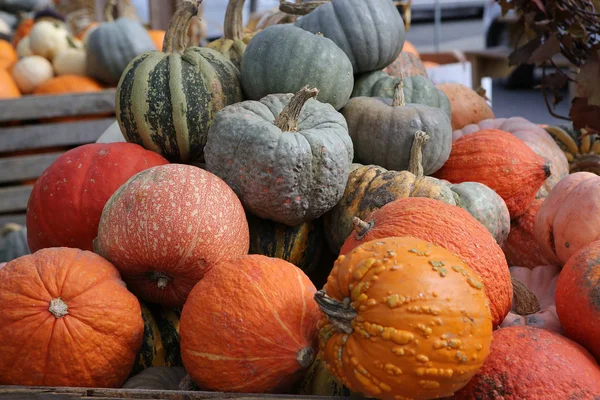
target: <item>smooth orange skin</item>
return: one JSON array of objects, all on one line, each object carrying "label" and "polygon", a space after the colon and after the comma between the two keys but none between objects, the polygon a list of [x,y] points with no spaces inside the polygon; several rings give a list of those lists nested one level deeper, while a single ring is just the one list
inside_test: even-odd
[{"label": "smooth orange skin", "polygon": [[[131,291],[143,300],[169,307],[182,307],[195,284],[216,264],[248,254],[249,245],[249,229],[245,213],[240,201],[231,188],[214,174],[191,165],[168,164],[147,169],[134,176],[121,186],[107,202],[102,213],[94,246],[96,252],[110,261],[118,268]],[[171,280],[165,288],[158,287],[154,273],[166,274]]]},{"label": "smooth orange skin", "polygon": [[493,324],[496,326],[502,322],[510,310],[512,302],[512,287],[509,270],[505,257],[496,241],[486,228],[466,211],[456,206],[452,206],[436,200],[425,198],[403,198],[387,204],[371,214],[367,221],[374,221],[373,228],[359,241],[354,233],[349,236],[339,254],[346,254],[359,245],[371,240],[397,236],[412,236],[438,245],[456,254],[482,278],[490,303]]},{"label": "smooth orange skin", "polygon": [[[106,260],[91,252],[67,248],[50,248],[13,260],[0,269],[0,329],[0,385],[43,386],[120,387],[129,374],[141,345],[144,332],[144,327],[139,300],[127,290],[116,268]],[[49,312],[50,301],[60,297],[68,306],[68,314],[61,318],[57,318]]]},{"label": "smooth orange skin", "polygon": [[12,44],[4,40],[0,40],[0,69],[8,69],[18,61],[18,56],[15,49]]},{"label": "smooth orange skin", "polygon": [[451,121],[453,130],[460,129],[469,124],[475,124],[485,119],[495,118],[493,111],[484,98],[467,86],[457,83],[443,83],[435,86],[440,90],[448,97],[451,105]]},{"label": "smooth orange skin", "polygon": [[[349,335],[338,329],[325,318],[320,323],[321,348],[328,368],[351,390],[384,400],[401,399],[429,399],[449,396],[464,386],[483,363],[488,354],[492,337],[492,326],[488,303],[480,277],[455,255],[443,248],[423,240],[410,237],[392,237],[365,243],[345,255],[338,257],[324,290],[329,296],[339,301],[349,298],[358,315],[352,322],[353,332]],[[441,261],[445,265],[437,270]]]},{"label": "smooth orange skin", "polygon": [[96,81],[88,77],[72,75],[63,75],[52,78],[36,88],[33,94],[37,95],[48,94],[57,94],[76,93],[95,92],[102,91],[103,87]]},{"label": "smooth orange skin", "polygon": [[149,30],[148,32],[156,47],[157,51],[162,51],[164,39],[166,35],[166,31],[162,30]]},{"label": "smooth orange skin", "polygon": [[0,99],[8,99],[17,98],[21,97],[21,93],[17,85],[12,76],[8,71],[4,69],[0,69]]},{"label": "smooth orange skin", "polygon": [[183,308],[180,321],[180,338],[182,359],[187,372],[201,388],[214,391],[253,393],[276,392],[286,390],[299,378],[302,368],[297,360],[297,353],[303,349],[313,349],[315,357],[318,349],[317,324],[322,315],[313,299],[316,289],[307,276],[298,268],[284,260],[257,255],[248,255],[235,260],[225,262],[216,266],[195,286]]},{"label": "smooth orange skin", "polygon": [[586,172],[576,172],[561,180],[552,190],[542,205],[536,217],[534,232],[537,241],[546,255],[550,257],[557,257],[562,264],[566,263],[572,255],[590,243],[600,239],[600,201],[598,201],[600,194],[600,177],[594,173]]},{"label": "smooth orange skin", "polygon": [[595,241],[582,249],[572,256],[564,266],[558,280],[555,294],[557,312],[566,336],[587,348],[596,358],[600,361],[600,241]]},{"label": "smooth orange skin", "polygon": [[600,367],[587,351],[576,343],[554,332],[527,326],[514,326],[494,331],[491,351],[483,366],[465,388],[454,396],[452,400],[524,400],[595,399],[600,392]]},{"label": "smooth orange skin", "polygon": [[559,266],[563,264],[552,254],[548,254],[542,250],[535,238],[534,233],[534,228],[537,214],[545,199],[535,199],[525,213],[519,217],[511,221],[511,226],[509,235],[506,242],[502,247],[510,267],[515,266],[524,267],[532,269],[540,265],[554,265]]},{"label": "smooth orange skin", "polygon": [[450,157],[443,167],[434,174],[435,177],[457,183],[472,181],[483,183],[498,193],[505,201],[512,219],[522,215],[533,201],[538,190],[550,174],[550,168],[545,159],[534,152],[521,140],[507,132],[493,129],[488,129],[463,136],[453,142]]}]

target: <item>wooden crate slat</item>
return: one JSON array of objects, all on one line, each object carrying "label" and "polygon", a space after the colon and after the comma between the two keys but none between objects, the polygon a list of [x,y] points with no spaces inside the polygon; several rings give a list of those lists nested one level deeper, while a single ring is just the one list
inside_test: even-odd
[{"label": "wooden crate slat", "polygon": [[25,96],[15,99],[0,100],[0,122],[17,121],[58,117],[91,115],[114,114],[115,110],[115,101],[116,89],[108,89],[101,92],[59,95],[35,96]]},{"label": "wooden crate slat", "polygon": [[34,185],[22,185],[24,186],[19,186],[0,188],[0,214],[7,213],[21,212],[26,210],[28,201]]},{"label": "wooden crate slat", "polygon": [[[6,214],[0,215],[0,227],[8,223],[16,223],[25,226],[26,220],[26,215],[25,213],[22,213],[18,214]],[[0,393],[2,393],[1,390]],[[1,399],[1,394],[0,397]]]},{"label": "wooden crate slat", "polygon": [[39,177],[43,171],[57,159],[64,152],[54,152],[49,153],[27,156],[0,158],[0,183],[12,182],[33,179]]},{"label": "wooden crate slat", "polygon": [[70,145],[80,145],[95,142],[100,136],[111,124],[115,122],[115,118],[106,118],[102,119],[76,122],[41,124],[3,128],[0,128],[0,152],[4,152]]}]

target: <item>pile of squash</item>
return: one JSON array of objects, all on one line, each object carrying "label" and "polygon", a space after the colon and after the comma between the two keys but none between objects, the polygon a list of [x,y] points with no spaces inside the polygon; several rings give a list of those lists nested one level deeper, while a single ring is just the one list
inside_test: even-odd
[{"label": "pile of squash", "polygon": [[522,118],[496,118],[483,97],[459,84],[434,85],[417,56],[406,56],[403,21],[391,0],[330,0],[291,23],[276,23],[248,33],[241,25],[242,0],[229,0],[224,37],[206,47],[189,46],[184,36],[198,9],[196,1],[183,1],[174,15],[161,51],[142,52],[125,67],[117,86],[116,116],[123,141],[78,146],[57,159],[37,180],[28,203],[26,235],[30,253],[0,266],[0,385],[111,387],[342,396],[388,399],[511,399],[592,398],[600,394],[600,241],[596,210],[600,178],[592,172],[570,172],[566,153],[545,129]]}]

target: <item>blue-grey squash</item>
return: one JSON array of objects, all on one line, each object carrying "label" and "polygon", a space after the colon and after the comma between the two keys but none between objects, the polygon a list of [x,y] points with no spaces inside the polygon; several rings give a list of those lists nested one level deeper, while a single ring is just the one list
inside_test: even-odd
[{"label": "blue-grey squash", "polygon": [[348,101],[354,85],[354,78],[350,61],[343,51],[332,41],[319,35],[313,34],[291,25],[272,25],[255,35],[247,47],[242,59],[241,74],[242,87],[248,99],[259,100],[269,94],[296,93],[305,86],[317,87],[319,91],[317,100],[330,104],[337,110],[341,109]]},{"label": "blue-grey squash", "polygon": [[333,0],[322,5],[296,21],[294,25],[312,33],[319,33],[335,42],[345,53],[351,61],[355,74],[381,69],[392,63],[401,51],[405,40],[405,27],[401,16],[392,0]]},{"label": "blue-grey squash", "polygon": [[219,112],[209,131],[208,140],[205,150],[206,169],[223,179],[237,194],[246,210],[259,217],[292,226],[318,218],[334,206],[343,194],[353,156],[353,148],[344,117],[329,104],[314,100],[319,90],[304,88],[295,94],[277,94],[269,95],[259,101],[247,101],[226,107]]},{"label": "blue-grey squash", "polygon": [[27,241],[27,232],[25,227],[14,223],[7,223],[0,230],[0,263],[5,262],[9,262],[24,255],[30,254],[30,250]]},{"label": "blue-grey squash", "polygon": [[123,72],[131,61],[140,54],[156,49],[155,45],[148,32],[140,22],[124,17],[113,20],[112,13],[107,10],[106,15],[108,22],[103,22],[91,32],[86,45],[86,67],[88,76],[108,85],[116,85],[119,81]]},{"label": "blue-grey squash", "polygon": [[0,0],[0,10],[16,14],[23,12],[30,12],[40,10],[44,8],[49,7],[53,4],[52,0]]},{"label": "blue-grey squash", "polygon": [[203,161],[203,151],[209,128],[218,111],[223,107],[244,100],[239,78],[239,70],[219,52],[211,49],[184,45],[189,22],[196,16],[198,7],[195,2],[183,1],[174,15],[165,37],[163,51],[150,51],[135,58],[126,69],[118,85],[116,99],[116,116],[120,127],[126,140],[156,152],[172,162],[190,163]]},{"label": "blue-grey squash", "polygon": [[342,112],[348,124],[349,133],[354,145],[356,162],[363,164],[374,164],[389,170],[401,171],[408,169],[412,144],[416,131],[424,131],[430,138],[422,149],[422,166],[425,175],[431,175],[443,166],[449,157],[452,145],[452,130],[450,118],[446,111],[436,107],[405,102],[402,79],[395,87],[395,95],[393,99],[378,97],[355,97],[350,100]]}]

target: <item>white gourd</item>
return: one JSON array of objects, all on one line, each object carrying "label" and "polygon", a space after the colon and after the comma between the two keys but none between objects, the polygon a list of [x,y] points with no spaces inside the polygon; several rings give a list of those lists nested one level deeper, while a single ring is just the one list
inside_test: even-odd
[{"label": "white gourd", "polygon": [[12,72],[15,82],[23,94],[30,94],[40,85],[44,83],[53,77],[54,73],[52,65],[48,60],[40,56],[35,55],[25,57],[18,61],[15,65]]}]

